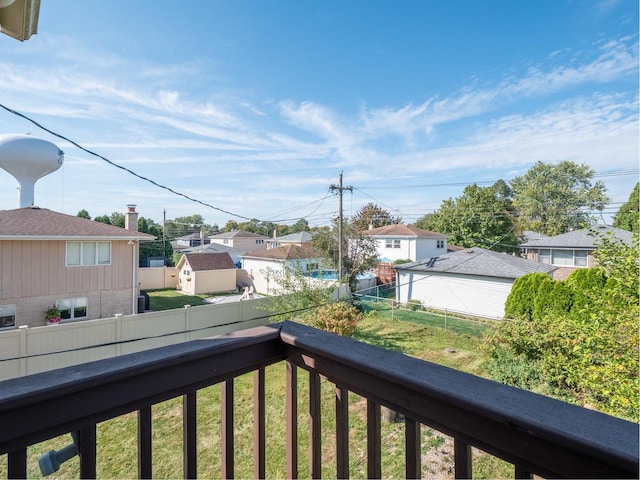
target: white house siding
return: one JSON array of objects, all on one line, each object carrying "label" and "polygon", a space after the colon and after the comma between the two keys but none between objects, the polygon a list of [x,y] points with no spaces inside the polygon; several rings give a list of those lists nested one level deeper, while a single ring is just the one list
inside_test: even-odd
[{"label": "white house siding", "polygon": [[[436,239],[397,237],[388,236],[390,237],[376,239],[377,252],[379,257],[388,259],[392,262],[399,260],[404,260],[409,259],[413,261],[429,258],[441,255],[447,252],[445,237],[439,240],[444,240],[444,248],[438,249]],[[400,240],[400,248],[386,247],[387,240]]]},{"label": "white house siding", "polygon": [[436,257],[443,254],[447,253],[447,245],[446,238],[443,238],[437,239],[443,241],[444,247],[439,249],[437,247],[437,240],[434,239],[419,239],[416,243],[415,260],[420,260],[422,259]]},{"label": "white house siding", "polygon": [[264,274],[268,268],[275,271],[282,271],[286,265],[292,268],[299,264],[303,271],[308,271],[310,263],[317,264],[317,260],[310,259],[290,260],[285,261],[279,260],[253,258],[249,257],[244,257],[242,266],[252,279],[254,290],[259,293],[268,294],[274,294],[274,288],[278,288],[278,285],[274,282],[273,278],[269,278]]},{"label": "white house siding", "polygon": [[402,304],[412,300],[420,300],[425,307],[462,312],[472,315],[487,318],[502,318],[504,314],[504,304],[513,284],[513,279],[479,276],[455,275],[439,273],[427,273],[400,271],[398,278],[398,299]]}]

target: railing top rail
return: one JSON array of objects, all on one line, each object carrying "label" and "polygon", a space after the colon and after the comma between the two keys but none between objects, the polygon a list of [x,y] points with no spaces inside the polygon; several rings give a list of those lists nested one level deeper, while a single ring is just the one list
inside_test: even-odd
[{"label": "railing top rail", "polygon": [[[638,471],[639,425],[627,421],[435,364],[290,322],[284,322],[280,336],[290,347],[288,358],[303,367],[316,370],[331,380],[356,392],[380,402],[422,422],[513,462],[525,466],[544,476],[562,476],[577,471],[570,460],[581,461],[585,476],[598,476],[597,463],[621,466],[620,476]],[[537,467],[529,462],[538,455]],[[550,470],[540,470],[539,465],[549,465]],[[562,446],[551,448],[555,453],[550,454],[549,445]],[[594,462],[584,461],[589,456]]]},{"label": "railing top rail", "polygon": [[284,359],[284,346],[279,338],[279,325],[242,330],[221,336],[207,338],[50,371],[0,382],[0,454],[20,448],[110,418],[228,379]]}]

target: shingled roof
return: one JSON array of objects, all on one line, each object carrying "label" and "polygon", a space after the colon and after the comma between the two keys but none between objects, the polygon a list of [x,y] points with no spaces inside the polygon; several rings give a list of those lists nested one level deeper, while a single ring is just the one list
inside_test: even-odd
[{"label": "shingled roof", "polygon": [[618,239],[628,245],[632,245],[632,232],[605,225],[597,225],[589,228],[581,229],[550,237],[544,237],[530,240],[520,245],[520,247],[534,248],[585,248],[583,249],[597,248],[600,241],[600,237],[611,235],[614,239]]},{"label": "shingled roof", "polygon": [[18,209],[0,211],[0,240],[44,240],[77,239],[132,240],[149,241],[155,239],[153,235],[137,232],[75,216],[68,215],[37,207],[27,207]]},{"label": "shingled roof", "polygon": [[395,266],[395,270],[407,270],[423,272],[436,272],[495,277],[516,279],[528,273],[536,272],[549,273],[557,268],[556,267],[543,263],[528,260],[514,256],[492,251],[477,247],[473,247],[435,257]]},{"label": "shingled roof", "polygon": [[315,258],[316,256],[314,249],[310,246],[306,245],[304,246],[300,246],[293,244],[289,244],[265,250],[261,250],[247,253],[243,257],[278,260],[295,260],[311,258]]},{"label": "shingled roof", "polygon": [[370,236],[393,236],[397,237],[400,236],[424,238],[440,238],[444,239],[448,236],[439,233],[421,229],[411,225],[397,224],[392,224],[364,231],[363,233]]},{"label": "shingled roof", "polygon": [[184,255],[186,261],[189,265],[192,271],[224,270],[227,269],[235,269],[236,267],[229,254],[225,252],[219,252],[215,253],[190,253]]}]

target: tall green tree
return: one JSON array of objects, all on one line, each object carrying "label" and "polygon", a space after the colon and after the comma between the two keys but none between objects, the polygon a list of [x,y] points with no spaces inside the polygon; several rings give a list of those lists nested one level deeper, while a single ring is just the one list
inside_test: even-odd
[{"label": "tall green tree", "polygon": [[402,223],[402,218],[399,216],[392,215],[389,211],[375,204],[370,202],[357,211],[351,220],[351,224],[356,228],[360,230],[367,230],[370,226],[374,228],[394,224]]},{"label": "tall green tree", "polygon": [[417,227],[441,233],[447,234],[449,243],[463,247],[480,247],[500,251],[514,251],[519,243],[516,231],[508,188],[503,180],[489,187],[480,187],[475,184],[466,187],[462,195],[454,199],[450,198],[444,201],[436,212],[420,218],[416,223]]},{"label": "tall green tree", "polygon": [[301,218],[294,224],[289,228],[289,233],[295,233],[306,232],[310,231],[310,228],[307,220],[303,218]]},{"label": "tall green tree", "polygon": [[586,165],[579,165],[570,161],[563,161],[557,164],[538,162],[524,175],[515,178],[510,182],[513,195],[513,204],[518,214],[518,223],[520,231],[531,230],[549,236],[565,233],[570,230],[588,227],[595,218],[588,210],[602,210],[609,199],[605,194],[606,188],[602,181],[592,182],[594,171]]},{"label": "tall green tree", "polygon": [[614,218],[613,226],[622,229],[638,233],[640,232],[640,182],[635,184],[635,186],[629,197],[628,201],[620,207]]},{"label": "tall green tree", "polygon": [[81,218],[90,219],[91,219],[91,217],[86,209],[83,209],[79,211],[76,216]]}]

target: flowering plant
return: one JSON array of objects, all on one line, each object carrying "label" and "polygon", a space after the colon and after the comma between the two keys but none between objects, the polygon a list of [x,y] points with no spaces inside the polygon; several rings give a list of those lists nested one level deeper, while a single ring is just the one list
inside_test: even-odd
[{"label": "flowering plant", "polygon": [[48,324],[56,324],[61,322],[62,321],[61,312],[55,305],[53,306],[47,310],[45,317],[47,321]]}]

